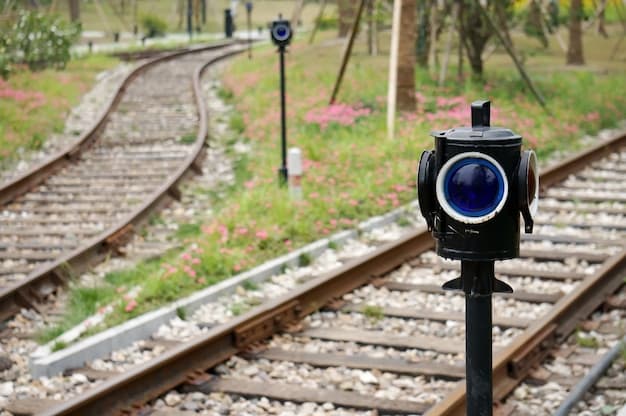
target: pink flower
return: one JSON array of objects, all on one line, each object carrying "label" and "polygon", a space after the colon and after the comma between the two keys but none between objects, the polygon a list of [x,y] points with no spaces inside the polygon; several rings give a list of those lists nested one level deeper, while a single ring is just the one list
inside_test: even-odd
[{"label": "pink flower", "polygon": [[266,240],[268,237],[268,233],[264,230],[260,230],[255,233],[256,237],[261,240]]},{"label": "pink flower", "polygon": [[321,129],[325,129],[329,124],[333,123],[346,126],[354,124],[357,119],[371,114],[371,110],[367,108],[362,108],[358,106],[352,106],[345,104],[334,104],[327,107],[312,110],[307,113],[305,117],[305,121],[310,124],[317,124]]},{"label": "pink flower", "polygon": [[235,231],[240,235],[246,235],[248,233],[248,229],[244,227],[240,227]]},{"label": "pink flower", "polygon": [[133,311],[136,308],[138,304],[137,304],[136,300],[132,299],[126,304],[125,309],[124,307],[125,312],[129,312]]},{"label": "pink flower", "polygon": [[190,253],[189,253],[186,252],[181,254],[181,258],[182,260],[186,260],[186,261],[191,259],[192,257]]},{"label": "pink flower", "polygon": [[200,264],[200,259],[198,258],[192,258],[191,263],[196,265],[199,264]]}]

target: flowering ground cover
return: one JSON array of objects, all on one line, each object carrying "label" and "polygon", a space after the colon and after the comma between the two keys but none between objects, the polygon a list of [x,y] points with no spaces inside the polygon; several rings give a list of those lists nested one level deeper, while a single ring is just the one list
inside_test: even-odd
[{"label": "flowering ground cover", "polygon": [[62,71],[51,69],[36,72],[32,72],[25,68],[18,68],[7,81],[0,78],[0,169],[6,168],[21,155],[16,151],[21,148],[27,151],[39,149],[50,134],[54,132],[62,132],[67,113],[79,101],[81,96],[92,86],[98,73],[117,64],[118,60],[104,55],[93,55],[88,57],[70,61],[66,69]]},{"label": "flowering ground cover", "polygon": [[[456,68],[450,68],[448,82],[442,87],[437,86],[437,74],[422,70],[417,71],[417,111],[398,116],[395,139],[387,139],[385,106],[388,57],[368,57],[360,44],[352,58],[336,105],[327,105],[339,65],[342,46],[307,45],[298,41],[287,54],[288,145],[300,147],[304,155],[303,200],[290,200],[287,190],[277,186],[277,169],[280,163],[280,111],[276,52],[268,47],[256,51],[253,61],[243,57],[233,60],[223,79],[223,96],[232,101],[236,109],[231,119],[232,143],[243,140],[249,143],[252,152],[243,156],[231,153],[236,162],[237,184],[216,194],[214,214],[186,227],[182,237],[188,248],[142,264],[136,268],[106,275],[109,298],[95,301],[93,308],[112,298],[112,290],[122,293],[138,285],[144,287],[134,299],[120,300],[106,323],[111,325],[250,268],[276,256],[342,229],[353,227],[358,221],[390,210],[415,198],[414,179],[420,151],[433,146],[429,131],[469,124],[469,103],[475,99],[488,98],[492,100],[492,125],[507,126],[523,136],[526,147],[533,148],[544,161],[556,151],[576,149],[582,136],[613,125],[626,116],[626,79],[623,75],[624,68],[614,68],[598,74],[586,70],[566,71],[559,69],[564,58],[540,49],[527,63],[537,85],[549,102],[550,114],[546,113],[532,98],[505,55],[497,51],[487,63],[488,81],[484,84],[456,79]],[[547,72],[548,63],[557,69]]]}]

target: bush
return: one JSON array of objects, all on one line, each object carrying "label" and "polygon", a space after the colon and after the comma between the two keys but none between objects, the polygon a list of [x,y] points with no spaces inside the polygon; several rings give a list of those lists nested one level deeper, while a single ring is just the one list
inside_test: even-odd
[{"label": "bush", "polygon": [[337,16],[333,16],[323,17],[322,15],[322,17],[318,19],[318,29],[320,30],[324,30],[336,28],[338,25],[338,18]]},{"label": "bush", "polygon": [[154,37],[163,36],[167,29],[167,23],[160,18],[154,15],[144,15],[141,19],[141,23],[146,33],[146,37]]},{"label": "bush", "polygon": [[20,10],[14,23],[3,26],[0,38],[0,75],[6,78],[11,70],[11,64],[25,64],[32,70],[39,70],[49,67],[64,68],[70,57],[70,47],[80,33],[80,24],[67,24],[55,16],[48,16],[34,11]]}]

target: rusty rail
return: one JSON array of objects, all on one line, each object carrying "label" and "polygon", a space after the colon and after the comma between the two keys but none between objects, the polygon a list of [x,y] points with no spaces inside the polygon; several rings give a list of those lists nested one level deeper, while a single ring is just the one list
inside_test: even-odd
[{"label": "rusty rail", "polygon": [[[162,186],[158,189],[140,206],[112,227],[86,242],[80,247],[32,271],[26,278],[14,285],[0,291],[0,320],[7,319],[23,307],[31,307],[44,297],[42,288],[63,284],[73,276],[103,258],[127,239],[133,229],[145,221],[150,213],[166,204],[169,200],[171,194],[175,193],[176,186],[200,159],[207,134],[207,113],[200,86],[200,74],[209,65],[243,51],[239,49],[229,51],[213,59],[197,70],[192,80],[194,96],[197,104],[199,119],[199,129],[190,155]],[[70,163],[72,159],[92,145],[106,123],[108,117],[118,104],[127,85],[143,72],[154,65],[187,54],[228,47],[237,44],[233,42],[226,42],[199,48],[176,52],[153,59],[135,69],[126,78],[105,110],[91,129],[82,135],[79,140],[12,181],[0,189],[0,204],[4,204],[31,189]]]},{"label": "rusty rail", "polygon": [[[45,415],[117,414],[139,408],[148,401],[202,373],[206,370],[226,360],[255,342],[266,339],[278,331],[310,314],[334,299],[394,269],[407,260],[433,248],[434,242],[426,229],[422,228],[411,233],[399,240],[385,245],[363,258],[305,284],[300,288],[225,324],[218,326],[189,344],[182,345],[166,352],[161,356],[126,373],[110,379],[84,394],[50,409]],[[603,267],[574,291],[561,299],[547,317],[531,326],[519,339],[496,356],[494,362],[494,398],[502,398],[516,386],[532,365],[545,356],[550,347],[568,336],[580,320],[602,303],[607,295],[623,284],[623,276],[626,271],[626,253],[622,252],[607,261]],[[623,135],[579,154],[542,174],[541,179],[553,185],[560,176],[558,169],[567,169],[570,174],[573,166],[583,166],[607,154],[605,149],[615,149],[625,144]],[[427,415],[464,415],[465,385],[461,384],[443,401],[433,407]],[[584,164],[576,162],[575,158],[586,160]],[[620,146],[612,146],[615,141]]]}]

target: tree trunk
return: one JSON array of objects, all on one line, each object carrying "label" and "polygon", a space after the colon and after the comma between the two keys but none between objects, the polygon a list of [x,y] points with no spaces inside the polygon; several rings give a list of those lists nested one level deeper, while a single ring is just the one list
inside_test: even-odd
[{"label": "tree trunk", "polygon": [[338,34],[339,37],[345,37],[349,34],[355,15],[357,3],[351,0],[338,0],[339,29]]},{"label": "tree trunk", "polygon": [[427,68],[428,66],[428,60],[430,53],[430,37],[431,33],[430,26],[430,11],[433,4],[433,0],[418,0],[419,23],[416,40],[416,54],[417,62],[420,67]]},{"label": "tree trunk", "polygon": [[569,42],[567,54],[567,65],[584,65],[581,22],[583,14],[582,4],[582,0],[571,0],[569,14],[570,12],[569,21]]},{"label": "tree trunk", "polygon": [[79,22],[80,20],[80,5],[79,0],[69,0],[70,21],[75,22]]},{"label": "tree trunk", "polygon": [[[540,5],[535,1],[531,1],[529,6],[528,13],[526,20],[524,24],[524,30],[526,34],[532,37],[536,37],[540,42],[544,48],[548,48],[548,41],[546,33],[544,31],[543,17],[541,12]],[[511,44],[513,42],[508,42]]]},{"label": "tree trunk", "polygon": [[398,55],[396,101],[398,111],[405,111],[412,112],[416,111],[415,84],[415,68],[416,56],[415,52],[416,32],[417,13],[414,0],[402,0],[401,11],[399,48]]},{"label": "tree trunk", "polygon": [[608,34],[605,27],[605,16],[606,6],[607,0],[601,0],[600,3],[599,8],[600,6],[600,11],[598,15],[598,23],[597,30],[598,34],[599,34],[605,38],[608,38]]},{"label": "tree trunk", "polygon": [[[466,51],[473,77],[479,79],[483,79],[483,59],[482,57],[484,49],[489,39],[493,33],[489,26],[488,22],[484,19],[479,8],[479,5],[475,0],[464,1],[461,17],[459,21],[461,29],[462,35],[463,46]],[[494,8],[494,1],[488,3],[489,7],[486,12]],[[502,7],[508,7],[508,3]],[[497,0],[498,2],[503,0]]]},{"label": "tree trunk", "polygon": [[368,0],[367,5],[367,15],[368,19],[367,32],[367,36],[368,54],[373,57],[374,54],[374,40],[373,36],[374,16],[373,10],[374,10],[374,0]]},{"label": "tree trunk", "polygon": [[437,40],[439,29],[438,15],[439,13],[437,3],[438,2],[434,1],[430,10],[430,44],[428,56],[428,66],[434,68],[438,67],[439,63],[437,53]]}]

